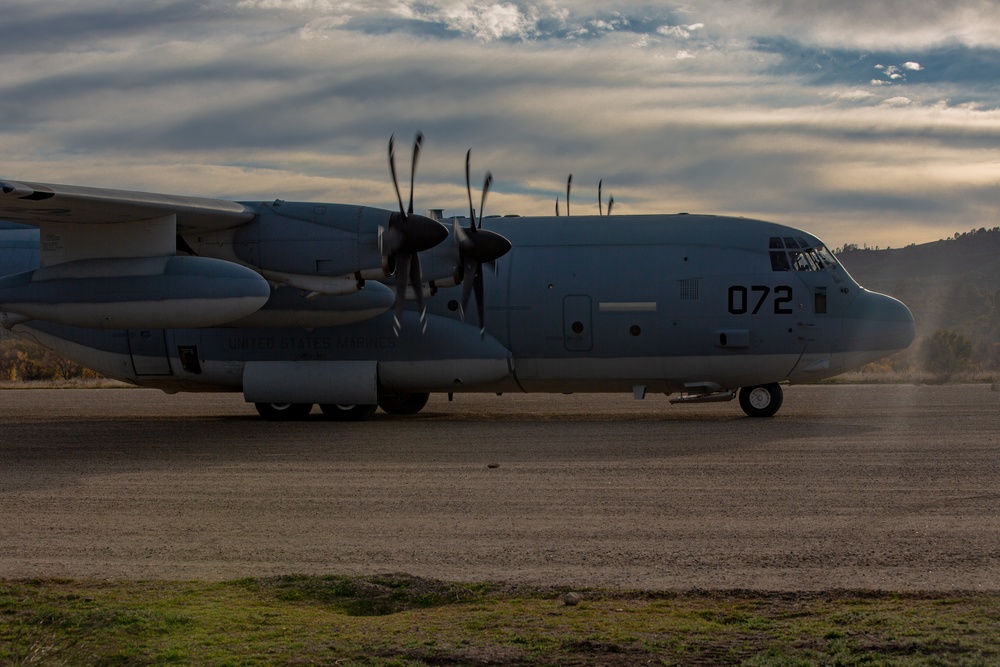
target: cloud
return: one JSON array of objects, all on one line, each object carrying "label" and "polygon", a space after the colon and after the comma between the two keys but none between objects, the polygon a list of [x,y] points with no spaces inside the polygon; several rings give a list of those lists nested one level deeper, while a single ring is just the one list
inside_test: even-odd
[{"label": "cloud", "polygon": [[539,18],[537,10],[529,8],[524,12],[512,3],[474,3],[454,2],[441,8],[438,15],[447,27],[485,42],[501,39],[510,39],[525,40],[531,38],[536,32],[535,27]]},{"label": "cloud", "polygon": [[[5,176],[254,200],[275,197],[395,206],[386,166],[386,139],[423,130],[428,137],[418,176],[419,206],[466,209],[462,158],[470,146],[478,169],[490,168],[498,179],[489,206],[498,213],[548,214],[570,171],[574,177],[574,210],[596,212],[596,184],[601,178],[622,214],[686,210],[762,217],[807,227],[834,245],[859,241],[893,246],[948,235],[996,207],[996,157],[1000,132],[1000,50],[951,37],[945,42],[928,41],[898,3],[857,4],[857,20],[882,21],[833,39],[834,28],[849,20],[813,3],[705,2],[686,7],[577,0],[370,0],[150,0],[137,6],[121,0],[92,0],[84,5],[11,0],[16,10],[0,27],[0,52],[8,53],[0,94]],[[900,231],[924,230],[926,237],[889,239]],[[982,30],[996,22],[991,12],[980,10]],[[865,46],[876,29],[886,38],[876,47]],[[976,3],[959,2],[957,12],[976,11]],[[920,2],[919,15],[943,17]]]},{"label": "cloud", "polygon": [[899,107],[908,106],[913,104],[912,100],[904,96],[895,96],[897,97],[888,98],[881,103],[886,106],[895,107]]},{"label": "cloud", "polygon": [[688,25],[679,25],[675,26],[667,25],[661,26],[657,28],[656,32],[661,35],[685,40],[690,39],[695,32],[701,30],[705,27],[703,23],[696,23]]}]

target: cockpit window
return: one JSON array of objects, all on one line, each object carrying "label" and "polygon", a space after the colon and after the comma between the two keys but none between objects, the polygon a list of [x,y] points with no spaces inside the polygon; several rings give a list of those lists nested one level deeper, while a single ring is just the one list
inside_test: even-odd
[{"label": "cockpit window", "polygon": [[813,271],[832,270],[838,268],[838,264],[830,251],[822,245],[811,247],[802,237],[771,237],[769,241],[769,254],[773,271]]},{"label": "cockpit window", "polygon": [[824,246],[820,246],[814,249],[825,266],[836,268],[838,264],[832,253]]},{"label": "cockpit window", "polygon": [[800,271],[818,271],[822,269],[822,265],[819,263],[815,254],[811,249],[800,252],[798,251],[792,251],[788,253],[793,270]]},{"label": "cockpit window", "polygon": [[783,251],[771,251],[770,254],[771,262],[773,271],[789,271],[790,269],[787,254]]}]

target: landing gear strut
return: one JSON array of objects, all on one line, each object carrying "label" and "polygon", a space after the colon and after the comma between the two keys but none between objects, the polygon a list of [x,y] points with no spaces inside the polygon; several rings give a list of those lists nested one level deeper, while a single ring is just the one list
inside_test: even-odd
[{"label": "landing gear strut", "polygon": [[742,388],[739,393],[740,406],[749,417],[772,417],[782,405],[783,393],[781,387],[776,383]]}]

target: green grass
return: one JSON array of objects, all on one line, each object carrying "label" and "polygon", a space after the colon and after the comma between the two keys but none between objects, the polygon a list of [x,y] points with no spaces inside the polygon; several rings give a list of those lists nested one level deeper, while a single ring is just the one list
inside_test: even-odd
[{"label": "green grass", "polygon": [[629,665],[633,664],[852,665],[1000,665],[1000,594],[910,595],[863,592],[807,593],[703,592],[630,593],[584,590],[579,606],[564,606],[560,591],[507,587],[497,584],[456,584],[400,575],[362,577],[292,576],[216,583],[41,580],[0,582],[0,665],[281,665],[329,664],[352,665]]}]

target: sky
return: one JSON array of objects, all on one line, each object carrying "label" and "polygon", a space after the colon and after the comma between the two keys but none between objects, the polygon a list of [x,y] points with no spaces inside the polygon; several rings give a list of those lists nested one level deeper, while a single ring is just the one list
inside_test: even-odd
[{"label": "sky", "polygon": [[790,224],[818,235],[832,248],[849,243],[885,248],[932,241],[975,228],[1000,226],[1000,14],[994,0],[840,0],[715,0],[680,2],[429,0],[0,0],[0,177],[245,200],[326,201],[396,208],[385,152],[390,134],[396,133],[401,178],[408,179],[410,145],[418,129],[426,136],[416,181],[416,209],[443,208],[448,216],[465,212],[464,155],[471,148],[474,189],[488,168],[496,177],[485,214],[550,215],[573,173],[572,214],[597,214],[599,179],[617,214],[693,212],[746,216]]}]

